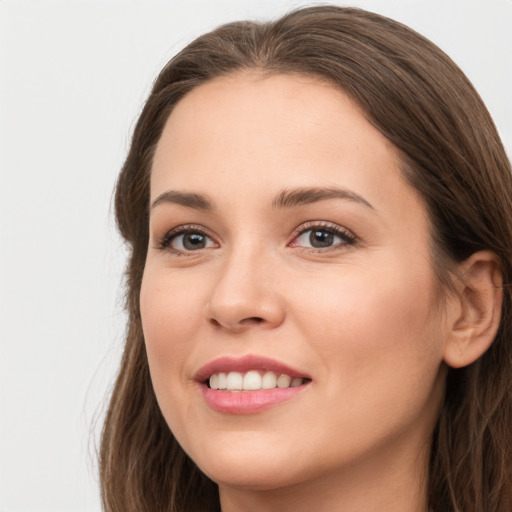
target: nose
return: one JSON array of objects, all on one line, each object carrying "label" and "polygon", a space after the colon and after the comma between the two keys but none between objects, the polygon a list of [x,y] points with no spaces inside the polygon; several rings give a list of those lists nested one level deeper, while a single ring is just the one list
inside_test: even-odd
[{"label": "nose", "polygon": [[278,269],[275,261],[260,251],[247,247],[234,252],[223,262],[218,278],[215,282],[206,309],[206,316],[211,325],[218,329],[234,332],[243,332],[252,328],[268,329],[277,327],[284,321],[285,311],[283,299],[277,278]]}]

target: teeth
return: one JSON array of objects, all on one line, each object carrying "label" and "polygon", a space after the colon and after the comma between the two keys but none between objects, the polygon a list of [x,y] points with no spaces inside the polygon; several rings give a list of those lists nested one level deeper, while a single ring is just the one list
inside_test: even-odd
[{"label": "teeth", "polygon": [[291,380],[290,387],[295,387],[299,386],[303,383],[303,379],[301,378],[294,378]]},{"label": "teeth", "polygon": [[262,380],[262,389],[272,389],[276,387],[277,383],[277,378],[275,373],[273,372],[267,372],[263,375]]},{"label": "teeth", "polygon": [[303,384],[303,379],[298,377],[293,378],[286,374],[276,375],[276,373],[270,371],[262,373],[255,370],[251,370],[243,374],[239,372],[220,373],[211,375],[209,381],[210,389],[234,391],[248,391],[266,389],[296,387]]},{"label": "teeth", "polygon": [[242,390],[243,384],[243,377],[241,373],[235,372],[230,372],[227,376],[227,389],[230,390]]},{"label": "teeth", "polygon": [[283,374],[279,376],[277,380],[277,387],[280,388],[286,388],[290,387],[291,381],[291,377],[287,375]]},{"label": "teeth", "polygon": [[242,390],[257,390],[261,389],[262,385],[262,379],[260,375],[257,371],[248,371],[243,378],[243,383]]},{"label": "teeth", "polygon": [[227,375],[224,373],[219,373],[218,376],[218,384],[216,389],[218,389],[222,390],[227,389]]}]

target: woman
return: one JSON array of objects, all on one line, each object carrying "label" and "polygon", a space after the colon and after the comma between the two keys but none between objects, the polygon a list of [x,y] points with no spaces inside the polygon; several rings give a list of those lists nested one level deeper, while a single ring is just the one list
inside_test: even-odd
[{"label": "woman", "polygon": [[101,468],[104,506],[107,511],[305,510],[332,511],[509,511],[512,503],[510,289],[512,229],[512,189],[510,165],[489,115],[473,87],[451,60],[429,41],[396,22],[362,10],[334,7],[300,9],[273,23],[232,23],[197,39],[167,64],[155,83],[134,132],[131,148],[117,184],[116,211],[119,228],[132,249],[127,273],[129,322],[125,352],[102,435]]}]

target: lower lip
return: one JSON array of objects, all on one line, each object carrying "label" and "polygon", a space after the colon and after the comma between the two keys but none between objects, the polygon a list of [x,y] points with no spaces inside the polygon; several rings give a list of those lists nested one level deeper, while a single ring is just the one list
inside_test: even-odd
[{"label": "lower lip", "polygon": [[304,384],[300,386],[287,388],[277,388],[265,390],[247,391],[227,391],[213,390],[205,385],[201,385],[201,389],[204,399],[209,407],[218,412],[229,414],[253,414],[263,411],[290,400],[303,392],[308,385]]}]

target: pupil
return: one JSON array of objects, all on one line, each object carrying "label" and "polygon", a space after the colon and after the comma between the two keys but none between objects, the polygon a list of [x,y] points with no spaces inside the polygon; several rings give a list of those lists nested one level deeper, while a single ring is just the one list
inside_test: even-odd
[{"label": "pupil", "polygon": [[332,245],[334,236],[333,234],[326,231],[320,230],[312,231],[310,237],[310,242],[313,247],[317,248],[328,247]]},{"label": "pupil", "polygon": [[199,233],[192,233],[184,235],[183,240],[183,245],[185,249],[190,250],[201,249],[205,247],[205,236]]}]

